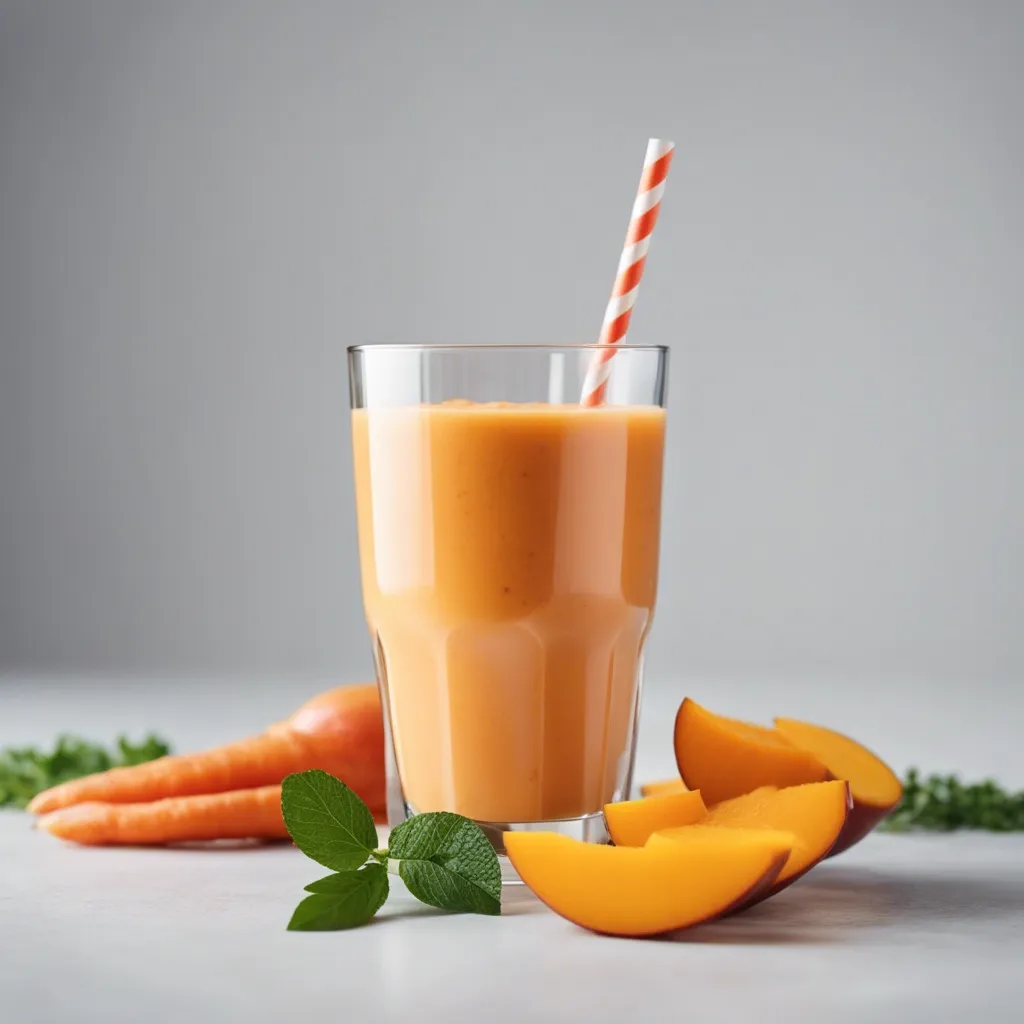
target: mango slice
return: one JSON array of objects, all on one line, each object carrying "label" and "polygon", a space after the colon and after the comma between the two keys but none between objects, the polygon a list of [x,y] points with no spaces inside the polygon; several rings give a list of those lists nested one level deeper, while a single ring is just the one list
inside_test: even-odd
[{"label": "mango slice", "polygon": [[707,811],[699,791],[685,791],[665,796],[655,796],[633,801],[626,801],[604,805],[604,815],[607,828],[615,846],[643,846],[652,833],[661,829],[695,824],[706,816]]},{"label": "mango slice", "polygon": [[827,780],[831,777],[826,767],[812,754],[793,745],[781,732],[713,714],[686,697],[677,714],[674,731],[674,748],[680,775],[688,789],[701,791],[703,799],[708,806],[749,793],[764,786],[784,787]]},{"label": "mango slice", "polygon": [[833,856],[847,849],[866,836],[898,805],[902,797],[902,785],[895,773],[875,754],[849,737],[824,727],[785,718],[776,718],[775,729],[795,746],[809,753],[825,766],[831,776],[848,781],[853,805],[843,830],[829,854]]},{"label": "mango slice", "polygon": [[[794,838],[793,848],[784,866],[770,888],[757,898],[762,899],[781,891],[808,871],[827,855],[837,841],[845,825],[850,807],[849,789],[845,781],[834,780],[779,789],[764,787],[748,794],[725,801],[711,807],[701,825],[709,827],[778,830],[790,832]],[[655,835],[663,839],[686,839],[689,828],[675,827],[657,831]]]},{"label": "mango slice", "polygon": [[642,847],[621,847],[584,843],[553,832],[508,832],[504,837],[507,854],[524,883],[555,912],[582,927],[601,933],[623,936],[646,936],[687,928],[721,915],[753,897],[772,884],[793,850],[794,836],[782,831],[693,827],[693,835]]}]

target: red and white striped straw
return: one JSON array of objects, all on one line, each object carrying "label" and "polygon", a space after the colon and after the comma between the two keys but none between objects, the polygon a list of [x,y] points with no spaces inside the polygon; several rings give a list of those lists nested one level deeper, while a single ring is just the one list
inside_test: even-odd
[{"label": "red and white striped straw", "polygon": [[674,143],[650,138],[641,177],[612,293],[607,305],[599,341],[603,348],[594,354],[585,379],[581,400],[583,406],[595,406],[604,403],[610,371],[610,362],[626,334],[642,277],[651,236],[658,218],[666,180],[674,150]]}]

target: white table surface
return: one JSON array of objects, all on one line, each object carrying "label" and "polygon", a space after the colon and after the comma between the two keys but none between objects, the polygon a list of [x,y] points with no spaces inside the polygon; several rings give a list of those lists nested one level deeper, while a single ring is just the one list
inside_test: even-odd
[{"label": "white table surface", "polygon": [[[80,849],[31,831],[25,814],[3,811],[0,816],[0,1020],[5,1024],[55,1024],[60,1021],[163,1022],[331,1020],[709,1021],[804,1022],[968,1021],[989,1024],[1024,1021],[1024,835],[874,836],[771,901],[739,917],[655,941],[619,940],[590,934],[552,914],[523,889],[509,892],[502,918],[443,915],[421,906],[395,884],[392,897],[373,925],[350,933],[290,934],[283,927],[304,886],[324,871],[286,846],[227,851]],[[185,747],[236,735],[294,700],[281,686],[204,689],[207,713],[198,721],[186,687],[147,689],[89,683],[19,686],[7,681],[0,689],[0,743],[50,740],[57,719],[88,735],[106,736],[117,706],[134,707],[126,727],[148,724],[137,706],[159,707],[162,727]],[[659,733],[666,709],[653,701]]]}]

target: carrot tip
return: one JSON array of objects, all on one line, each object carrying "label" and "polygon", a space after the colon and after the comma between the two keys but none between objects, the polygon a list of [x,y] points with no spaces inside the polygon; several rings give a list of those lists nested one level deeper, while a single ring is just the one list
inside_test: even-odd
[{"label": "carrot tip", "polygon": [[95,803],[84,803],[53,811],[37,818],[34,827],[57,835],[61,835],[61,827],[71,822],[75,822],[83,819],[87,820],[94,815],[99,805]]},{"label": "carrot tip", "polygon": [[33,814],[45,814],[59,809],[61,805],[61,796],[62,788],[59,786],[40,792],[26,805],[26,812]]}]

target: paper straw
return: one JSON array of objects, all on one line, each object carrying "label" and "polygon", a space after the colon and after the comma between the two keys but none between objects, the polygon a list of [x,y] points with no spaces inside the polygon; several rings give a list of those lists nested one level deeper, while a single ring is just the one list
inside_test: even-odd
[{"label": "paper straw", "polygon": [[603,348],[594,354],[587,372],[580,402],[585,406],[595,406],[604,403],[610,371],[610,362],[626,334],[642,276],[652,233],[658,218],[666,180],[675,146],[670,141],[649,139],[644,165],[611,296],[607,305],[599,341]]}]

